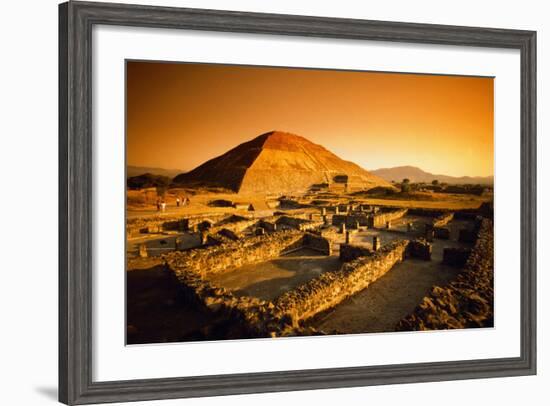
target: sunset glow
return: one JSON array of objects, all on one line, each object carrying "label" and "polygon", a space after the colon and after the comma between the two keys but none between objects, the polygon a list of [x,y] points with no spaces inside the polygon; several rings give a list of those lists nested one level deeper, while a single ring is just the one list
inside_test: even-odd
[{"label": "sunset glow", "polygon": [[429,172],[457,176],[493,176],[493,78],[278,68],[204,64],[127,62],[127,165],[189,170],[267,131],[280,130],[300,135],[328,149],[343,159],[354,162],[366,169],[410,165],[417,166]]}]

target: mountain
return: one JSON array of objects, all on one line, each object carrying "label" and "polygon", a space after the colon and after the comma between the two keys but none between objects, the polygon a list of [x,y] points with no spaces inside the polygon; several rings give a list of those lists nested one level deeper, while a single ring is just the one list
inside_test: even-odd
[{"label": "mountain", "polygon": [[172,178],[179,174],[183,172],[182,170],[178,169],[170,169],[158,168],[146,167],[134,166],[128,165],[127,167],[126,174],[127,178],[133,177],[146,174],[150,174],[169,177]]},{"label": "mountain", "polygon": [[400,182],[407,177],[412,182],[421,182],[430,183],[434,180],[438,180],[440,183],[459,184],[493,184],[493,176],[483,177],[471,177],[467,176],[459,177],[428,173],[417,167],[411,166],[398,166],[400,167],[384,168],[370,171],[371,173],[391,182],[392,181]]},{"label": "mountain", "polygon": [[219,186],[241,193],[284,193],[305,191],[314,185],[322,184],[339,185],[347,184],[348,188],[369,189],[378,186],[392,187],[388,182],[368,172],[352,162],[343,160],[323,147],[313,143],[301,136],[279,131],[271,131],[239,145],[222,155],[208,161],[189,172],[174,177],[174,183],[187,184],[192,183]]}]

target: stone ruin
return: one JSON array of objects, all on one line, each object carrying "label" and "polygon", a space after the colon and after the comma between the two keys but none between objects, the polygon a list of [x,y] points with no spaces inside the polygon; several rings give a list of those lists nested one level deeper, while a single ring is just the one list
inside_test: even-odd
[{"label": "stone ruin", "polygon": [[324,255],[332,255],[332,241],[318,233],[304,232],[297,230],[282,230],[275,232],[251,237],[241,241],[229,241],[223,244],[187,251],[170,253],[163,256],[166,268],[170,272],[178,279],[180,286],[180,298],[184,303],[219,314],[240,326],[244,335],[251,337],[266,337],[323,333],[302,327],[304,321],[325,310],[338,304],[350,296],[364,289],[390,270],[397,263],[408,257],[428,258],[431,251],[431,245],[425,240],[397,240],[375,250],[354,246],[350,244],[340,244],[341,269],[324,273],[270,301],[248,296],[239,296],[222,287],[214,286],[209,280],[209,276],[221,272],[228,272],[243,265],[263,262],[305,247],[315,250]]},{"label": "stone ruin", "polygon": [[[174,244],[174,251],[162,256],[166,269],[177,278],[180,288],[179,299],[186,304],[212,312],[239,326],[246,337],[261,337],[324,334],[303,326],[306,320],[332,307],[365,288],[392,269],[395,264],[407,258],[431,260],[433,238],[449,239],[450,233],[447,224],[455,217],[475,219],[476,228],[460,230],[459,241],[476,243],[474,249],[444,248],[443,263],[460,268],[465,267],[464,275],[473,272],[475,277],[463,277],[462,283],[467,282],[487,290],[486,280],[475,276],[481,273],[485,279],[490,265],[480,259],[480,249],[488,249],[488,219],[476,217],[475,213],[395,208],[376,210],[369,205],[334,205],[332,215],[330,208],[323,207],[316,216],[310,213],[287,215],[278,212],[274,216],[257,219],[246,216],[230,216],[213,213],[181,219],[168,217],[128,221],[127,233],[153,233],[174,230],[200,233],[202,246],[195,249],[180,251],[177,238]],[[240,296],[209,281],[209,276],[231,270],[244,265],[264,262],[303,248],[312,249],[324,255],[332,255],[334,242],[344,234],[345,242],[340,244],[340,269],[323,273],[273,300],[265,300],[250,296]],[[439,323],[443,325],[443,308],[439,300],[443,295],[452,303],[464,303],[462,285],[452,285],[434,290],[413,313],[402,320],[397,329],[427,329],[439,326],[432,317],[439,317]],[[381,246],[380,237],[373,236],[372,249],[353,244],[353,234],[362,228],[378,228],[408,236]],[[407,222],[407,232],[392,230],[392,222],[408,214],[430,216],[424,235]],[[450,323],[455,326],[472,325],[476,322],[459,319],[456,313],[452,313],[457,320]],[[486,318],[477,320],[478,325],[490,323],[491,317],[483,306]],[[139,245],[138,255],[143,258],[147,257],[146,247]],[[487,294],[481,302],[492,306],[492,296]]]},{"label": "stone ruin", "polygon": [[445,249],[444,254],[444,262],[454,266],[464,267],[458,277],[446,286],[435,286],[429,295],[424,298],[411,314],[402,319],[396,327],[397,331],[452,329],[476,327],[494,327],[494,238],[493,221],[488,218],[478,218],[475,233],[475,244],[472,250],[456,249]]}]

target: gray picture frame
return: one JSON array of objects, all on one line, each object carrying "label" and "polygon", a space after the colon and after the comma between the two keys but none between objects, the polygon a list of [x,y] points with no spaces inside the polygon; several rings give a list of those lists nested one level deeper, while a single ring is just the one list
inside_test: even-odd
[{"label": "gray picture frame", "polygon": [[[435,381],[527,375],[536,374],[536,32],[531,31],[466,27],[268,14],[83,2],[69,2],[59,5],[59,401],[68,404],[81,404],[223,395]],[[97,382],[92,380],[92,153],[92,34],[92,27],[96,24],[299,36],[518,49],[521,55],[521,354],[516,358],[482,359],[459,361],[290,371],[121,381]]]}]

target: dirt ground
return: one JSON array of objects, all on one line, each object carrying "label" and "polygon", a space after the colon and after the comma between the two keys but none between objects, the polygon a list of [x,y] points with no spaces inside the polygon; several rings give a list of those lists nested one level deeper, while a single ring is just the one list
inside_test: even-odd
[{"label": "dirt ground", "polygon": [[[415,259],[408,259],[396,265],[386,274],[367,288],[351,297],[328,311],[316,316],[306,324],[327,332],[336,331],[351,333],[392,332],[400,320],[412,311],[431,290],[434,285],[442,286],[453,280],[461,270],[442,264],[443,252],[444,247],[468,247],[472,245],[458,242],[458,230],[471,225],[469,221],[459,220],[454,220],[449,224],[451,231],[451,240],[441,240],[435,239],[432,245],[432,261],[426,261]],[[372,230],[371,234],[378,233],[383,240],[395,239],[396,235],[385,231]]]},{"label": "dirt ground", "polygon": [[196,234],[184,232],[173,232],[169,233],[145,234],[137,238],[127,240],[127,255],[130,257],[136,257],[138,254],[139,245],[144,244],[146,245],[148,254],[150,256],[159,256],[165,253],[173,251],[175,248],[176,238],[178,241],[178,249],[184,249],[193,248],[200,245],[200,236]]},{"label": "dirt ground", "polygon": [[[166,215],[181,214],[183,216],[205,213],[254,214],[259,214],[264,213],[267,215],[274,210],[267,205],[268,198],[264,195],[253,195],[230,193],[218,193],[198,191],[192,195],[176,190],[170,192],[166,200],[166,212],[158,212],[156,208],[156,198],[137,203],[132,199],[127,199],[127,218],[131,218],[156,215]],[[216,200],[225,200],[236,203],[243,203],[252,204],[254,208],[254,212],[250,212],[246,209],[237,209],[233,207],[216,207],[211,203]],[[189,200],[185,206],[177,206],[175,200],[175,194],[183,196],[188,196]]]},{"label": "dirt ground", "polygon": [[[272,201],[274,197],[262,195],[241,194],[233,193],[221,193],[198,191],[193,195],[186,194],[176,190],[168,192],[170,197],[166,199],[167,205],[165,213],[156,211],[155,199],[151,199],[143,203],[137,203],[133,200],[127,200],[127,218],[144,217],[148,216],[181,214],[182,216],[207,213],[249,214],[260,217],[271,215],[275,209],[268,206],[268,201]],[[491,200],[491,197],[484,197],[472,195],[447,194],[442,193],[432,193],[429,200],[406,200],[360,197],[343,194],[334,196],[333,200],[343,199],[347,202],[351,199],[367,204],[383,206],[396,206],[408,208],[450,209],[448,210],[471,209],[479,207],[481,203]],[[245,209],[237,209],[233,207],[216,207],[211,205],[214,200],[227,200],[231,202],[252,204],[254,211],[249,211]],[[177,207],[175,200],[175,194],[188,195],[190,200],[187,206]],[[315,200],[315,195],[311,195],[312,200]]]},{"label": "dirt ground", "polygon": [[337,256],[325,256],[309,249],[301,249],[287,255],[258,264],[251,264],[208,278],[215,286],[222,286],[233,291],[237,295],[257,297],[266,300],[274,300],[283,293],[296,287],[318,276],[322,273],[337,270],[342,265]]}]

